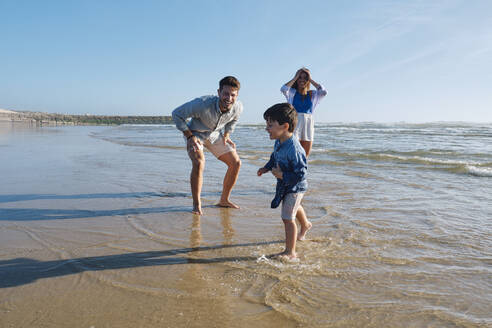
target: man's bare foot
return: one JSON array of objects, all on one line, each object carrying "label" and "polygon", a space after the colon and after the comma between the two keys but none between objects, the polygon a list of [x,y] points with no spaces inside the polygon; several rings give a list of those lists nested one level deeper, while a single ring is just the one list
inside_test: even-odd
[{"label": "man's bare foot", "polygon": [[221,200],[220,202],[216,204],[216,206],[228,208],[234,208],[238,209],[241,208],[237,205],[229,201],[223,201]]},{"label": "man's bare foot", "polygon": [[312,228],[312,223],[308,221],[307,225],[304,227],[301,226],[301,229],[297,237],[298,242],[299,241],[301,241],[305,240],[306,235],[308,231]]},{"label": "man's bare foot", "polygon": [[200,205],[194,205],[193,208],[192,212],[193,214],[202,215],[203,213]]}]

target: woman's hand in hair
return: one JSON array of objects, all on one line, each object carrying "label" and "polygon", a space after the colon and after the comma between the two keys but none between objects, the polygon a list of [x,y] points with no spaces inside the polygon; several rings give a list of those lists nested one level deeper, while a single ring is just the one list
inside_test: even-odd
[{"label": "woman's hand in hair", "polygon": [[309,82],[313,81],[311,79],[311,74],[309,69],[304,67],[302,68],[298,71],[305,72],[307,74],[308,80]]}]

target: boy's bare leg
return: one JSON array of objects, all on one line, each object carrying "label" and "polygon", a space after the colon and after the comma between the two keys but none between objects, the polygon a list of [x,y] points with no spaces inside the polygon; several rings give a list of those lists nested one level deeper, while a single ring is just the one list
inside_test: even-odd
[{"label": "boy's bare leg", "polygon": [[192,170],[190,176],[190,180],[193,202],[193,208],[192,213],[196,214],[201,215],[203,214],[201,206],[201,193],[203,182],[203,173],[205,165],[205,159],[203,150],[188,150],[188,154],[192,162]]},{"label": "boy's bare leg", "polygon": [[295,220],[282,220],[284,224],[285,230],[286,239],[285,250],[284,252],[280,254],[280,257],[285,259],[290,260],[297,258],[297,255],[295,249],[296,249],[296,245],[297,227]]},{"label": "boy's bare leg", "polygon": [[225,154],[221,155],[218,159],[225,163],[228,167],[228,168],[223,181],[223,188],[221,198],[217,205],[223,207],[236,208],[240,207],[229,200],[233,186],[235,185],[239,172],[241,164],[239,157],[235,151],[232,151]]},{"label": "boy's bare leg", "polygon": [[312,223],[308,220],[304,210],[302,206],[299,206],[298,211],[297,209],[296,217],[300,224],[301,229],[296,239],[300,241],[305,240],[306,233],[312,228]]}]

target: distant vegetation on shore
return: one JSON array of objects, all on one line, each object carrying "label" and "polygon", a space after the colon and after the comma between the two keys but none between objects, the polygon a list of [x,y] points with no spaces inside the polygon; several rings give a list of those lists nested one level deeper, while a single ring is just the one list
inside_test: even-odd
[{"label": "distant vegetation on shore", "polygon": [[28,122],[36,124],[87,125],[110,125],[133,124],[168,124],[173,123],[171,116],[119,116],[97,115],[75,115],[51,113],[31,112],[23,111],[21,112],[5,111],[0,113],[0,121],[24,122]]}]

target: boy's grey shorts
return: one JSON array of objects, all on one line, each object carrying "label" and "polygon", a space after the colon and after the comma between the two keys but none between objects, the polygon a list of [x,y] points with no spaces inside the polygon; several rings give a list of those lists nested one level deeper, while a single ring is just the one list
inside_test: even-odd
[{"label": "boy's grey shorts", "polygon": [[286,194],[282,201],[281,212],[281,218],[284,220],[295,220],[297,211],[300,205],[301,205],[301,201],[304,195],[304,193],[289,193],[287,194]]}]

